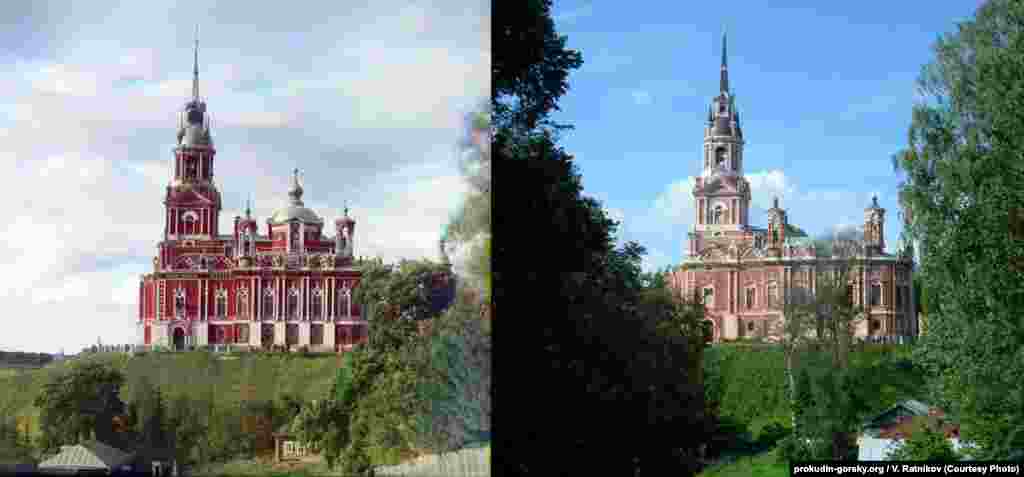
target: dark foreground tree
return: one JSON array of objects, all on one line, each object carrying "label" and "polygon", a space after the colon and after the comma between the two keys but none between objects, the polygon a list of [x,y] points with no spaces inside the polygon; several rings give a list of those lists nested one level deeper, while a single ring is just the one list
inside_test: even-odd
[{"label": "dark foreground tree", "polygon": [[934,45],[935,59],[924,68],[917,84],[925,102],[914,106],[907,147],[893,157],[894,166],[904,177],[899,199],[909,215],[905,238],[920,244],[920,277],[927,310],[927,329],[917,359],[931,375],[937,402],[961,419],[963,438],[979,444],[979,457],[997,459],[1023,454],[1024,434],[1024,334],[1024,208],[1024,50],[1024,3],[1016,0],[988,0],[978,9],[974,18],[960,24],[955,33],[942,36]]},{"label": "dark foreground tree", "polygon": [[493,72],[495,131],[492,153],[500,197],[506,197],[500,217],[521,218],[497,222],[494,237],[494,302],[503,308],[502,315],[517,318],[498,332],[512,357],[497,374],[495,395],[519,409],[499,424],[493,464],[511,475],[691,475],[696,470],[696,455],[706,433],[703,392],[690,364],[696,354],[688,344],[692,336],[672,336],[671,320],[645,314],[640,262],[644,250],[637,243],[615,248],[614,232],[617,224],[608,217],[599,203],[583,194],[581,178],[569,154],[557,145],[554,132],[543,122],[568,88],[567,74],[582,63],[579,53],[565,48],[565,39],[555,34],[548,1],[508,3],[496,14]]}]

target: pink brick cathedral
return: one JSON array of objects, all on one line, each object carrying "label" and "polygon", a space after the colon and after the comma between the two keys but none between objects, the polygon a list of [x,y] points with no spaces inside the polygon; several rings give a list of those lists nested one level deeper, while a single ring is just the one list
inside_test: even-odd
[{"label": "pink brick cathedral", "polygon": [[[802,288],[813,294],[818,272],[846,262],[836,257],[818,256],[811,240],[799,229],[789,224],[787,214],[776,199],[768,213],[766,229],[752,226],[749,221],[750,185],[743,175],[745,142],[738,112],[728,81],[726,40],[723,36],[719,94],[712,100],[704,133],[703,171],[693,190],[696,215],[683,262],[670,273],[671,287],[690,295],[696,290],[705,297],[708,308],[708,326],[715,341],[743,338],[775,338],[782,315],[778,308],[779,301],[790,288]],[[885,211],[874,200],[865,210],[863,239],[856,244],[857,256],[866,265],[857,270],[849,287],[859,305],[867,302],[868,315],[857,328],[857,336],[917,336],[918,329],[911,282],[913,259],[905,254],[894,255],[885,253],[884,230]]]},{"label": "pink brick cathedral", "polygon": [[302,203],[303,192],[296,169],[290,188],[280,207],[265,223],[264,234],[247,206],[245,217],[234,217],[234,229],[223,235],[218,226],[222,203],[214,174],[216,150],[213,143],[206,103],[199,97],[197,41],[192,94],[180,115],[175,152],[165,198],[164,231],[153,260],[154,272],[142,276],[139,292],[138,341],[145,345],[160,345],[176,349],[194,346],[224,344],[257,347],[284,345],[294,350],[306,344],[310,350],[329,351],[344,350],[367,337],[366,322],[361,318],[359,306],[352,299],[352,291],[359,283],[361,274],[353,264],[355,221],[348,216],[348,210],[331,225]]}]

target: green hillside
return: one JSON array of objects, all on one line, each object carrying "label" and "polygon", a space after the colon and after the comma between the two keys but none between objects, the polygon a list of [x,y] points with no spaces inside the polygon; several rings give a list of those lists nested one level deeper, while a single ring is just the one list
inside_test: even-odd
[{"label": "green hillside", "polygon": [[[98,360],[111,362],[125,373],[126,384],[120,395],[127,403],[134,399],[133,391],[139,382],[146,380],[161,387],[171,399],[179,395],[195,397],[211,395],[218,404],[227,407],[236,406],[243,400],[261,401],[281,399],[286,393],[307,401],[322,396],[333,383],[339,360],[337,355],[262,354],[258,353],[228,356],[199,352],[181,353],[152,353],[133,357],[125,354],[102,354],[79,359]],[[19,416],[38,416],[38,412],[31,404],[43,383],[53,374],[67,367],[69,362],[56,362],[42,368],[8,371],[0,374],[0,388],[5,390],[0,396],[0,417]]]}]

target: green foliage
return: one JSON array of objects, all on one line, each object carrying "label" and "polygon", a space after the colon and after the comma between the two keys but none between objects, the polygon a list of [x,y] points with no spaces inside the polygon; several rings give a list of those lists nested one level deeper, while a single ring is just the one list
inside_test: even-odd
[{"label": "green foliage", "polygon": [[111,393],[115,394],[125,380],[121,371],[110,365],[99,361],[82,361],[75,363],[65,372],[53,375],[43,386],[34,401],[34,405],[40,409],[40,422],[41,432],[39,444],[42,451],[49,452],[58,449],[61,445],[74,444],[91,436],[96,428],[96,414],[107,401]]},{"label": "green foliage", "polygon": [[961,456],[954,450],[952,444],[946,437],[937,423],[926,420],[917,424],[918,428],[913,431],[901,447],[897,449],[889,456],[889,460],[910,461],[951,462],[960,460]]},{"label": "green foliage", "polygon": [[[628,475],[673,469],[679,476],[695,472],[698,453],[713,428],[704,405],[705,392],[701,382],[703,333],[698,307],[688,299],[676,304],[670,296],[645,291],[640,264],[645,248],[633,242],[617,248],[614,233],[617,226],[598,201],[582,194],[582,181],[570,155],[556,144],[557,126],[545,120],[567,88],[567,74],[581,64],[579,53],[565,49],[550,17],[550,1],[531,1],[495,15],[499,21],[492,65],[494,92],[492,99],[495,129],[491,150],[503,184],[508,184],[519,216],[528,217],[527,226],[513,224],[495,235],[494,302],[508,308],[508,316],[529,317],[529,326],[510,326],[506,339],[520,347],[514,365],[501,373],[502,398],[531,411],[531,419],[501,429],[510,445],[494,462],[520,475]],[[607,439],[609,428],[628,439]],[[537,422],[558,423],[539,430]],[[596,419],[592,409],[606,410]],[[516,295],[503,296],[514,287]]]},{"label": "green foliage", "polygon": [[337,463],[341,450],[347,446],[348,429],[343,429],[338,423],[344,422],[346,416],[342,416],[342,410],[337,400],[315,400],[305,405],[294,420],[290,430],[296,433],[298,439],[322,454],[327,464],[328,468],[333,469]]},{"label": "green foliage", "polygon": [[927,369],[939,404],[960,418],[963,439],[979,444],[981,459],[1007,458],[1014,449],[1024,448],[1024,348],[1024,325],[1020,311],[1024,306],[1024,230],[1020,228],[1024,195],[1024,165],[1019,156],[1024,144],[1024,119],[1018,114],[1024,105],[1024,3],[1007,0],[990,0],[981,5],[972,19],[959,24],[955,33],[944,35],[934,45],[935,59],[923,68],[917,84],[926,101],[914,107],[906,148],[893,156],[893,164],[903,177],[899,199],[912,218],[904,231],[905,237],[921,243],[920,275],[923,307],[927,312],[927,330],[915,359]]},{"label": "green foliage", "polygon": [[492,45],[492,102],[497,126],[501,128],[519,128],[530,130],[544,122],[550,113],[558,110],[557,101],[569,89],[568,76],[570,71],[580,67],[583,62],[579,52],[565,48],[566,37],[558,35],[550,14],[551,0],[530,0],[494,13],[494,30],[496,36]]}]

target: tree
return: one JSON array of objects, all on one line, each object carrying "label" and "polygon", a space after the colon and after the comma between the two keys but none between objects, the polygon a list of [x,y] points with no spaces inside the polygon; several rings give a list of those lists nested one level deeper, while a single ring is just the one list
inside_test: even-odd
[{"label": "tree", "polygon": [[961,456],[957,453],[943,431],[941,422],[936,419],[926,419],[918,422],[910,435],[901,446],[888,456],[889,460],[906,461],[953,462],[961,460]]},{"label": "tree", "polygon": [[550,113],[559,109],[557,101],[569,89],[568,76],[570,71],[583,65],[580,52],[566,48],[566,37],[558,35],[550,14],[551,0],[529,0],[524,2],[499,6],[493,17],[496,22],[494,26],[495,39],[492,45],[492,104],[498,126],[512,129],[531,130],[544,123]]},{"label": "tree", "polygon": [[[557,132],[565,128],[546,120],[568,87],[568,74],[583,63],[579,53],[565,48],[565,38],[556,35],[548,1],[530,1],[496,14],[496,42],[492,45],[494,137],[491,147],[499,185],[506,184],[514,216],[528,218],[523,221],[497,221],[494,237],[493,301],[509,308],[509,316],[527,317],[502,332],[519,350],[514,364],[499,374],[503,398],[531,411],[531,419],[502,425],[502,452],[495,454],[495,464],[521,475],[593,474],[598,475],[632,475],[670,468],[685,475],[696,470],[695,452],[706,442],[707,423],[699,374],[690,367],[697,349],[685,344],[692,339],[702,341],[702,331],[673,331],[671,314],[644,314],[640,262],[644,247],[632,242],[617,248],[614,233],[617,224],[609,218],[599,202],[583,194],[582,180],[569,153],[557,145]],[[663,429],[680,439],[667,440],[655,437]],[[607,439],[609,428],[628,439]],[[596,419],[591,409],[606,410]]]},{"label": "tree", "polygon": [[169,417],[169,425],[173,439],[173,447],[176,453],[176,458],[180,463],[185,463],[199,445],[203,436],[207,434],[207,426],[203,421],[196,402],[183,394],[179,394],[170,402]]},{"label": "tree", "polygon": [[785,359],[785,378],[790,401],[792,434],[798,438],[802,436],[799,417],[801,407],[798,401],[798,389],[796,380],[797,370],[796,358],[800,351],[805,351],[806,345],[816,342],[821,333],[816,333],[819,327],[814,305],[814,298],[807,287],[787,286],[777,303],[776,308],[783,315],[775,324]]},{"label": "tree", "polygon": [[329,469],[334,469],[341,451],[348,442],[343,442],[348,433],[348,429],[342,429],[336,424],[343,420],[341,408],[336,400],[328,399],[324,400],[315,400],[306,404],[295,418],[290,429],[297,435],[299,440],[323,455]]},{"label": "tree", "polygon": [[1024,283],[1019,278],[1024,270],[1024,230],[1020,228],[1024,199],[1024,163],[1019,156],[1024,144],[1024,120],[1021,116],[1024,94],[1024,4],[1010,0],[989,0],[979,7],[972,19],[959,24],[956,32],[942,36],[934,45],[935,58],[923,68],[917,84],[924,101],[914,106],[906,148],[893,155],[893,165],[902,178],[899,199],[908,216],[903,232],[906,239],[920,244],[920,274],[923,304],[927,312],[927,329],[914,358],[927,370],[937,403],[961,418],[962,437],[978,445],[980,459],[1005,459],[1024,445],[1024,385],[1018,377],[1024,372],[1024,324],[1019,310],[1024,306]]},{"label": "tree", "polygon": [[33,404],[40,409],[40,448],[44,453],[56,450],[62,445],[74,444],[92,437],[97,427],[97,416],[115,396],[124,381],[124,375],[111,365],[100,361],[86,360],[75,362],[65,371],[54,374],[48,382],[44,384]]}]

